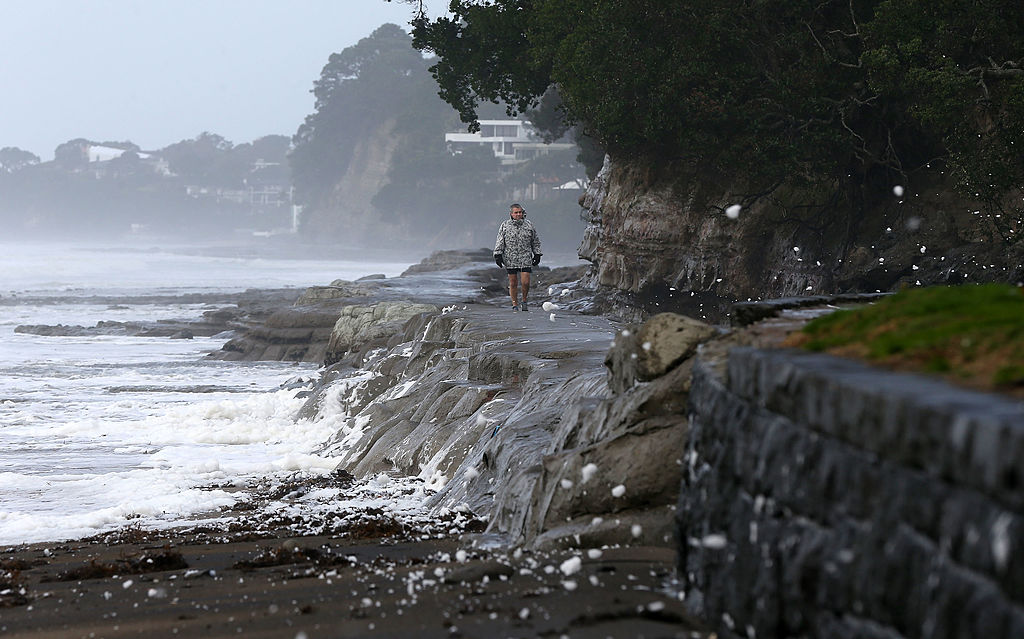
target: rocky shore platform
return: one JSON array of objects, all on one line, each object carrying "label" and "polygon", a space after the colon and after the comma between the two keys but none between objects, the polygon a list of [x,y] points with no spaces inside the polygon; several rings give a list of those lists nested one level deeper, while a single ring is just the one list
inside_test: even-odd
[{"label": "rocky shore platform", "polygon": [[[638,371],[625,348],[635,340],[623,326],[590,311],[587,293],[573,288],[579,268],[537,270],[531,312],[513,314],[503,293],[504,273],[490,264],[490,252],[440,252],[398,278],[372,278],[311,288],[294,300],[246,320],[218,358],[321,361],[324,366],[298,419],[338,419],[338,435],[320,451],[339,458],[334,476],[342,487],[380,476],[413,478],[427,493],[420,519],[404,520],[372,507],[343,522],[291,517],[283,505],[324,487],[323,477],[296,478],[294,485],[253,488],[246,503],[176,529],[156,531],[131,526],[92,539],[11,547],[0,551],[0,635],[5,637],[242,636],[275,637],[714,637],[686,612],[685,592],[678,586],[671,526],[680,476],[679,451],[684,425],[666,417],[686,395],[672,401],[678,379],[613,398],[608,388],[630,389],[636,379],[656,379],[687,352],[673,352],[656,333],[642,337],[657,343]],[[324,325],[312,331],[309,317]]]},{"label": "rocky shore platform", "polygon": [[14,332],[53,337],[107,335],[149,337],[169,337],[177,339],[212,336],[227,332],[244,331],[249,327],[263,324],[271,314],[292,304],[300,292],[294,288],[255,289],[232,293],[196,293],[169,295],[163,294],[71,297],[51,296],[46,297],[14,296],[0,298],[0,307],[28,304],[41,305],[52,305],[64,303],[106,305],[113,309],[142,304],[193,304],[208,307],[198,319],[166,319],[144,322],[101,321],[92,326],[58,324],[54,325],[18,325]]}]

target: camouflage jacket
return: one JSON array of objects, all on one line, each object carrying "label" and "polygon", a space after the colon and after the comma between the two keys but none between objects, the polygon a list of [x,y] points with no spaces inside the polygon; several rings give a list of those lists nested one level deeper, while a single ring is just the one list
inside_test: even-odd
[{"label": "camouflage jacket", "polygon": [[536,230],[532,222],[526,219],[518,221],[511,219],[507,219],[500,225],[497,235],[494,250],[494,256],[502,255],[505,268],[523,268],[532,266],[533,256],[541,254],[541,244]]}]

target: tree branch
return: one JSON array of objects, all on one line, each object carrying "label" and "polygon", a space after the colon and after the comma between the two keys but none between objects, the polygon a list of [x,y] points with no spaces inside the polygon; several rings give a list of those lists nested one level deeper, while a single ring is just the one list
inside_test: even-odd
[{"label": "tree branch", "polygon": [[1024,71],[1016,61],[1006,61],[1002,65],[998,65],[989,57],[990,66],[986,67],[980,66],[974,67],[963,73],[970,75],[976,75],[980,78],[1006,79],[1024,77]]}]

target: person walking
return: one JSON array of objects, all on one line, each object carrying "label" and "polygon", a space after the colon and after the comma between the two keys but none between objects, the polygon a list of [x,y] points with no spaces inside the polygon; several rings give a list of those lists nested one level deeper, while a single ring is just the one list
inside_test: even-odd
[{"label": "person walking", "polygon": [[[505,269],[508,275],[510,297],[513,311],[529,311],[527,298],[529,292],[532,267],[539,265],[541,258],[541,245],[538,233],[531,221],[525,219],[526,211],[519,203],[512,203],[510,207],[510,219],[503,221],[498,230],[494,250],[494,260],[498,267]],[[519,298],[520,287],[523,292]]]}]

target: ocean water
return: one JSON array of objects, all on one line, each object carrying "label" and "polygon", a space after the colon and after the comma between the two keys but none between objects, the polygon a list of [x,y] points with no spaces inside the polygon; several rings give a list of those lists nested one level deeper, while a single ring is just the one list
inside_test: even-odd
[{"label": "ocean water", "polygon": [[228,305],[140,301],[139,296],[237,292],[252,288],[302,288],[375,273],[396,276],[410,261],[231,257],[195,250],[0,243],[0,545],[79,538],[133,524],[163,528],[218,511],[244,497],[247,484],[272,476],[298,472],[328,473],[338,461],[312,452],[332,435],[336,420],[295,421],[295,415],[303,400],[282,387],[315,376],[316,365],[272,362],[245,363],[210,360],[205,355],[222,347],[228,336],[181,339],[107,336],[47,337],[13,332],[21,324],[93,326],[101,320],[129,321],[198,318],[204,310]]}]

